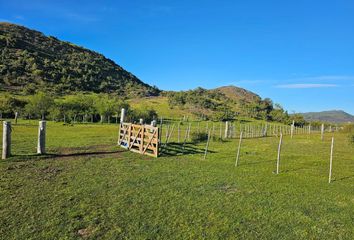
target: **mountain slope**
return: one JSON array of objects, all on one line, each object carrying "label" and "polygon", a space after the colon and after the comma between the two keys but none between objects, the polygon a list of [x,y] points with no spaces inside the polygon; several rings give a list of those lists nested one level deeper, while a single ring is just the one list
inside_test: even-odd
[{"label": "mountain slope", "polygon": [[321,121],[328,122],[337,123],[354,122],[354,116],[347,113],[341,110],[333,110],[331,111],[315,112],[301,113],[307,121]]},{"label": "mountain slope", "polygon": [[149,96],[158,94],[159,90],[144,83],[135,76],[99,53],[80,47],[68,42],[61,41],[54,37],[48,37],[39,32],[18,25],[7,23],[0,23],[0,89],[2,88],[9,92],[23,93],[28,94],[32,93],[38,89],[59,93],[63,93],[79,91],[115,93],[126,96]]},{"label": "mountain slope", "polygon": [[220,92],[226,96],[228,98],[232,100],[239,101],[250,102],[257,101],[261,100],[260,96],[252,92],[245,89],[234,86],[223,86],[212,90]]}]

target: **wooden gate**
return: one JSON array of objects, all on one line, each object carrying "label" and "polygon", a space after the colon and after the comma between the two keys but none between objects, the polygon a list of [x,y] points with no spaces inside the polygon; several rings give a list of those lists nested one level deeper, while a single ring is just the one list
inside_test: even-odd
[{"label": "wooden gate", "polygon": [[158,157],[159,151],[158,153],[159,145],[159,131],[158,127],[154,127],[149,125],[140,125],[129,123],[121,123],[119,133],[119,140],[118,144],[122,147],[138,153],[155,157]]}]

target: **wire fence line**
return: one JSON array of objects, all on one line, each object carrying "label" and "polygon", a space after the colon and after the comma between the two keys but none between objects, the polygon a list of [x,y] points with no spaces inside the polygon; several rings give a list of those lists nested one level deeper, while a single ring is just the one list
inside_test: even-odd
[{"label": "wire fence line", "polygon": [[[237,139],[242,131],[244,139],[268,137],[284,135],[292,135],[317,134],[323,131],[329,132],[338,131],[337,127],[327,127],[327,128],[308,126],[299,127],[297,126],[266,122],[253,122],[231,121],[224,122],[204,121],[193,121],[177,119],[157,119],[156,124],[160,129],[159,144],[162,148],[171,143],[176,143],[181,144],[184,150],[187,143],[192,143],[200,135],[204,135],[204,139],[197,139],[200,141],[206,141],[210,138],[210,141],[232,139]],[[115,124],[99,123],[80,123],[72,124],[48,121],[46,127],[49,133],[44,135],[47,140],[45,144],[52,151],[56,152],[65,148],[77,148],[89,146],[104,145],[111,145],[117,142],[119,129],[119,125]],[[27,154],[33,154],[38,152],[38,133],[39,121],[35,120],[21,120],[16,124],[12,124],[11,129],[13,153]]]}]

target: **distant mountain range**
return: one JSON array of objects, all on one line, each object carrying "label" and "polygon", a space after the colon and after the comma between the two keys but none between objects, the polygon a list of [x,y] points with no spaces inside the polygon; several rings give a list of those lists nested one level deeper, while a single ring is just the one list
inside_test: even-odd
[{"label": "distant mountain range", "polygon": [[329,111],[315,112],[299,113],[304,116],[305,120],[310,121],[319,121],[335,123],[341,123],[354,122],[354,116],[341,110],[333,110]]}]

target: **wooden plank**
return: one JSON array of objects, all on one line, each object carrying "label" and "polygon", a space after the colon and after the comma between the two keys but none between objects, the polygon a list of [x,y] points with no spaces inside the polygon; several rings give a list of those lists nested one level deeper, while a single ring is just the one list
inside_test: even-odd
[{"label": "wooden plank", "polygon": [[[158,150],[160,141],[159,140],[159,128],[149,125],[140,125],[128,123],[123,123],[120,125],[119,136],[120,146],[124,147],[122,143],[125,143],[130,151],[150,156],[157,157],[159,152]],[[172,134],[172,130],[171,133],[169,131],[169,138]]]},{"label": "wooden plank", "polygon": [[151,143],[152,140],[155,135],[156,131],[157,130],[155,130],[152,137],[150,138],[142,153],[144,154]]},{"label": "wooden plank", "polygon": [[139,132],[140,134],[141,129],[136,133],[138,134],[135,134],[133,138],[134,139],[133,142],[128,146],[130,146],[129,149],[130,149],[137,139]]}]

